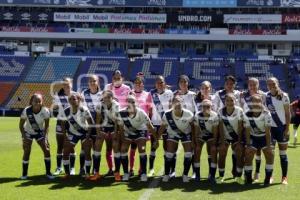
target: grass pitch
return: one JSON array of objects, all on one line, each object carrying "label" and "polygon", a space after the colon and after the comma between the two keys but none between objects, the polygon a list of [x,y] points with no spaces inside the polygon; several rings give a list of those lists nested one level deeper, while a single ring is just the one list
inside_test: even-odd
[{"label": "grass pitch", "polygon": [[[278,157],[278,149],[276,149],[276,158],[274,168],[274,183],[265,189],[262,184],[264,173],[264,160],[262,160],[261,173],[261,182],[250,186],[238,185],[231,177],[231,156],[228,156],[225,177],[227,177],[225,183],[214,186],[209,185],[206,179],[208,171],[206,151],[203,147],[203,154],[201,160],[201,175],[203,178],[200,183],[191,182],[187,184],[182,183],[181,176],[167,183],[162,183],[160,177],[163,170],[163,155],[162,146],[158,149],[155,165],[156,176],[152,178],[146,183],[140,182],[138,177],[134,177],[127,183],[115,183],[113,177],[104,178],[96,182],[87,181],[77,175],[68,180],[63,180],[58,177],[53,180],[47,180],[44,175],[45,172],[42,152],[37,144],[33,143],[29,166],[28,180],[20,180],[22,155],[21,137],[18,128],[18,118],[0,118],[0,158],[1,162],[0,171],[0,200],[11,200],[18,199],[27,200],[44,199],[59,200],[66,199],[79,200],[88,199],[119,200],[152,199],[167,199],[180,200],[185,198],[207,200],[214,199],[227,200],[275,200],[279,199],[292,200],[299,200],[300,192],[299,152],[300,147],[296,148],[292,147],[288,148],[289,170],[288,174],[289,180],[289,185],[280,185],[281,175],[280,163]],[[54,171],[56,163],[55,120],[52,119],[50,126],[50,143],[52,163],[52,171]],[[181,175],[183,168],[183,152],[181,151],[178,156],[177,165],[177,175]],[[107,167],[105,157],[105,146],[102,151],[101,172],[103,174],[107,172]],[[137,153],[135,168],[137,169],[139,165],[139,158]],[[76,163],[76,171],[78,174],[79,159],[77,156]],[[77,155],[79,154],[79,144],[77,147]]]}]

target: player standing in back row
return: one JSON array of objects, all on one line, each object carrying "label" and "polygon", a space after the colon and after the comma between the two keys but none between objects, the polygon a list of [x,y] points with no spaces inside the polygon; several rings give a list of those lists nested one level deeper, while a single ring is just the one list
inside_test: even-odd
[{"label": "player standing in back row", "polygon": [[286,185],[289,182],[287,181],[288,163],[287,150],[289,138],[290,114],[290,101],[288,95],[280,89],[278,78],[272,77],[267,80],[267,86],[269,90],[266,95],[266,105],[271,114],[272,118],[271,133],[274,147],[278,143],[280,159],[282,172],[282,178],[281,183]]}]

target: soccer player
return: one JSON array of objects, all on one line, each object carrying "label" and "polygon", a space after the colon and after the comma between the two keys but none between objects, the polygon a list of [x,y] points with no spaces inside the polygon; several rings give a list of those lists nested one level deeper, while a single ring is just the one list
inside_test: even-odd
[{"label": "soccer player", "polygon": [[126,107],[127,105],[127,97],[131,91],[130,87],[126,85],[123,83],[124,79],[120,70],[116,70],[113,72],[112,79],[112,83],[106,85],[104,90],[110,90],[113,92],[114,96],[117,100],[119,104],[121,109]]},{"label": "soccer player", "polygon": [[51,159],[49,147],[48,142],[48,135],[49,125],[50,113],[48,109],[43,106],[43,95],[35,93],[30,100],[30,105],[24,109],[21,115],[19,125],[19,129],[22,135],[23,147],[24,152],[23,155],[23,165],[22,163],[23,172],[21,178],[23,180],[27,179],[29,161],[32,143],[33,140],[35,139],[41,148],[44,154],[44,159],[46,170],[46,174],[47,178],[52,179],[54,178],[50,172],[51,164]]},{"label": "soccer player", "polygon": [[184,149],[184,169],[182,178],[184,182],[189,182],[188,173],[191,165],[193,152],[192,145],[192,140],[195,135],[194,128],[194,116],[192,112],[187,109],[183,108],[182,103],[182,98],[178,95],[173,98],[172,103],[172,109],[166,112],[163,117],[161,126],[159,130],[158,136],[161,136],[166,129],[168,135],[166,151],[165,156],[165,173],[162,180],[164,182],[168,182],[171,177],[170,175],[171,169],[173,162],[178,146],[180,140],[182,144]]},{"label": "soccer player", "polygon": [[[265,105],[265,101],[266,97],[265,93],[259,89],[259,81],[257,78],[251,77],[248,80],[248,90],[245,91],[240,93],[240,104],[244,111],[245,114],[250,109],[249,106],[252,102],[251,101],[251,96],[254,95],[261,95],[263,105]],[[256,151],[256,155],[255,159],[256,167],[254,177],[254,182],[258,182],[259,178],[260,169],[261,161],[261,149],[257,149]]]},{"label": "soccer player", "polygon": [[90,178],[89,174],[91,166],[91,147],[92,143],[90,137],[91,131],[91,127],[93,124],[92,117],[87,107],[81,106],[82,98],[80,94],[73,91],[68,98],[69,104],[70,102],[70,107],[64,109],[65,117],[61,124],[63,134],[65,138],[63,152],[63,162],[65,173],[64,178],[68,178],[70,174],[70,164],[69,155],[75,147],[78,142],[81,141],[81,144],[84,151],[85,157],[85,171],[86,173],[85,178],[88,179]]},{"label": "soccer player", "polygon": [[[93,150],[93,168],[94,176],[90,178],[92,179],[90,180],[96,180],[100,178],[99,172],[100,160],[100,156],[101,156],[100,152],[96,148],[96,140],[97,136],[95,124],[96,120],[96,109],[100,104],[102,97],[102,92],[99,85],[99,77],[93,74],[89,76],[88,81],[88,89],[83,90],[82,95],[84,102],[84,106],[88,108],[91,114],[94,127],[91,127],[91,135]],[[80,155],[80,173],[81,175],[85,175],[84,165],[85,159],[84,151],[82,148]]]},{"label": "soccer player", "polygon": [[188,76],[184,75],[180,75],[179,79],[178,80],[178,85],[179,89],[178,90],[174,92],[174,96],[180,96],[182,101],[181,100],[182,107],[192,112],[192,113],[196,113],[197,111],[197,107],[195,102],[195,98],[196,94],[195,92],[189,90],[189,84],[190,80],[189,80]]},{"label": "soccer player", "polygon": [[137,145],[140,157],[141,170],[141,174],[140,179],[143,183],[147,181],[147,173],[146,175],[147,167],[146,141],[147,133],[147,129],[155,138],[155,144],[158,145],[157,136],[154,128],[147,114],[141,109],[137,105],[136,99],[134,95],[128,95],[127,100],[128,106],[124,109],[120,111],[119,115],[118,124],[119,130],[122,138],[121,151],[121,162],[123,167],[124,173],[122,180],[127,181],[129,180],[128,163],[128,150],[131,143],[135,142]]},{"label": "soccer player", "polygon": [[272,77],[267,80],[267,84],[268,90],[266,98],[266,105],[272,116],[272,120],[271,131],[272,139],[274,143],[274,148],[277,141],[278,143],[279,151],[281,164],[282,174],[282,178],[281,183],[286,185],[288,182],[287,178],[288,166],[288,162],[287,151],[289,136],[290,114],[290,101],[287,93],[283,92],[280,88],[278,78]]},{"label": "soccer player", "polygon": [[298,98],[290,104],[291,109],[292,113],[292,117],[291,122],[293,125],[293,130],[294,140],[293,145],[296,146],[297,144],[297,130],[300,124],[300,96],[298,96]]},{"label": "soccer player", "polygon": [[[138,73],[135,80],[134,79],[134,84],[133,93],[136,99],[138,107],[145,111],[145,113],[149,116],[150,120],[153,112],[153,110],[152,112],[153,102],[152,97],[150,93],[145,91],[144,88],[144,78],[142,73]],[[129,163],[130,167],[130,176],[132,176],[134,175],[134,171],[133,171],[135,159],[135,154],[137,146],[137,144],[133,142],[130,147]],[[153,139],[152,141],[151,139],[151,153],[154,148],[152,144]],[[150,160],[152,158],[154,158],[150,156]]]},{"label": "soccer player", "polygon": [[236,82],[236,78],[230,75],[225,77],[225,82],[224,89],[222,90],[220,90],[215,93],[215,97],[213,103],[216,107],[217,110],[221,109],[225,104],[225,98],[226,94],[231,93],[235,96],[235,105],[238,106],[239,106],[240,92],[237,90],[235,90]]},{"label": "soccer player", "polygon": [[[226,76],[225,79],[224,89],[220,90],[216,92],[213,101],[214,109],[218,112],[219,110],[225,106],[225,100],[226,94],[230,93],[234,95],[235,99],[235,103],[234,101],[235,106],[241,106],[239,105],[240,99],[240,92],[237,90],[235,90],[236,82],[236,78],[230,75],[228,76]],[[236,170],[236,165],[235,167],[237,157],[235,151],[232,151],[232,162],[233,166],[232,171],[233,176],[235,177],[237,173]]]},{"label": "soccer player", "polygon": [[272,117],[269,111],[265,110],[263,103],[262,96],[258,94],[255,94],[250,97],[252,105],[248,103],[248,110],[245,115],[244,122],[246,130],[246,141],[245,160],[245,164],[244,169],[246,178],[245,183],[250,185],[252,182],[252,162],[255,154],[257,150],[262,150],[264,154],[266,161],[265,172],[266,174],[264,182],[265,185],[269,185],[271,176],[272,176],[273,168],[274,157],[271,145],[272,145],[271,140],[271,133],[270,133]]},{"label": "soccer player", "polygon": [[[113,72],[112,79],[112,83],[106,85],[104,89],[105,90],[110,90],[113,92],[114,98],[118,101],[120,108],[121,109],[126,107],[127,105],[127,103],[126,98],[131,91],[130,87],[126,85],[123,83],[124,79],[120,70],[116,70]],[[111,134],[106,134],[106,139],[105,137],[106,145],[106,160],[110,170],[111,169],[113,168],[112,148],[112,141]],[[113,171],[112,171],[108,170],[110,171],[106,174],[108,176],[113,175]]]},{"label": "soccer player", "polygon": [[[150,93],[152,97],[153,101],[153,113],[152,118],[151,120],[156,130],[157,131],[158,131],[162,122],[162,118],[164,114],[167,110],[171,109],[173,96],[173,92],[167,88],[166,84],[165,79],[162,75],[160,75],[156,78],[155,85],[155,89],[150,90]],[[156,149],[151,147],[151,151],[149,161],[149,171],[148,176],[153,176],[155,172],[154,171],[154,163],[156,155]],[[164,152],[165,151],[166,152],[167,133],[165,131],[162,135]],[[153,136],[151,136],[151,141],[153,141]]]},{"label": "soccer player", "polygon": [[[212,86],[210,82],[208,81],[203,81],[200,86],[200,90],[197,94],[195,98],[195,101],[197,108],[198,111],[201,111],[202,107],[201,104],[203,100],[207,99],[211,101],[215,100],[214,99],[214,95],[212,95]],[[214,105],[213,104],[212,110],[216,111],[216,109]]]},{"label": "soccer player", "polygon": [[[102,104],[97,107],[97,115],[96,119],[97,129],[97,137],[96,144],[97,150],[100,154],[102,148],[103,140],[104,138],[108,138],[108,137],[112,138],[112,146],[114,154],[115,168],[114,177],[115,175],[115,181],[121,181],[120,170],[120,136],[117,130],[117,119],[119,111],[119,104],[114,98],[112,91],[108,90],[104,90],[101,103]],[[99,156],[97,161],[96,165],[97,163],[96,170],[97,168],[95,180],[99,175],[99,171],[100,161],[101,157]],[[98,176],[97,174],[98,171]]]},{"label": "soccer player", "polygon": [[[72,87],[73,81],[71,78],[67,77],[63,79],[63,86],[61,90],[54,96],[53,103],[53,116],[57,118],[56,129],[57,152],[56,161],[57,159],[57,167],[54,173],[54,175],[58,175],[62,173],[62,163],[63,153],[64,137],[62,132],[61,123],[65,116],[64,115],[64,108],[65,110],[69,106],[68,97],[72,91]],[[74,169],[76,156],[74,148],[70,154],[70,157],[71,175],[75,175],[75,167]]]},{"label": "soccer player", "polygon": [[219,181],[224,182],[225,163],[228,149],[231,144],[232,151],[234,151],[236,155],[233,159],[233,166],[232,173],[234,177],[237,177],[236,182],[241,183],[241,179],[243,163],[242,161],[243,157],[242,156],[244,151],[242,137],[244,112],[241,108],[235,105],[236,99],[234,93],[229,93],[225,95],[225,107],[219,110],[219,116],[220,120],[219,129],[219,144],[218,148],[219,158],[218,162],[219,168],[219,172],[221,180]]},{"label": "soccer player", "polygon": [[194,164],[196,176],[195,179],[196,181],[200,181],[200,158],[203,145],[206,143],[207,147],[209,169],[209,181],[214,184],[215,182],[215,176],[217,164],[217,150],[216,148],[218,132],[219,120],[218,114],[212,110],[212,103],[209,99],[204,99],[201,103],[201,108],[199,112],[195,116],[195,128],[196,134],[194,152],[195,157],[194,158]]},{"label": "soccer player", "polygon": [[[195,102],[195,98],[196,94],[195,92],[189,90],[189,83],[190,81],[187,75],[181,75],[178,80],[178,85],[179,89],[178,90],[174,92],[174,96],[180,96],[182,107],[190,111],[194,114],[197,112],[197,107]],[[177,158],[177,153],[175,153],[175,156],[173,160],[172,158],[171,173],[171,177],[175,177],[176,162]],[[195,177],[195,173],[193,173],[193,178]],[[193,166],[193,170],[194,172],[194,168]]]}]

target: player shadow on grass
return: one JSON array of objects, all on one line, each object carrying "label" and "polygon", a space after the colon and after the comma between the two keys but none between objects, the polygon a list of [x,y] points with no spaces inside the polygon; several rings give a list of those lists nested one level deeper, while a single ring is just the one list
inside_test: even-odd
[{"label": "player shadow on grass", "polygon": [[70,187],[78,187],[78,190],[87,190],[92,189],[95,187],[109,187],[116,186],[120,183],[115,183],[114,178],[112,177],[106,177],[96,181],[85,180],[85,179],[79,176],[72,176],[67,179],[62,179],[62,177],[56,177],[55,179],[51,180],[47,179],[44,175],[39,175],[35,176],[29,176],[27,180],[22,180],[18,179],[16,180],[20,180],[21,183],[15,187],[25,187],[35,185],[49,185],[49,189],[52,190],[58,190]]},{"label": "player shadow on grass", "polygon": [[[232,178],[230,178],[226,179],[224,183],[220,184],[212,185],[209,183],[207,179],[201,179],[201,181],[200,182],[196,182],[192,180],[188,183],[183,183],[181,177],[176,177],[178,178],[173,179],[166,183],[160,182],[159,187],[160,187],[162,191],[170,191],[176,189],[181,189],[183,193],[184,192],[192,192],[204,190],[210,190],[210,194],[232,193],[256,189],[264,189],[263,183],[254,183],[250,185],[239,185],[239,184],[235,182],[231,182]],[[268,187],[272,187],[281,183],[274,183],[276,184],[272,184]],[[231,181],[229,182],[226,181]]]},{"label": "player shadow on grass", "polygon": [[21,179],[14,177],[6,177],[4,178],[0,178],[0,184],[8,183],[13,182],[15,182]]},{"label": "player shadow on grass", "polygon": [[156,181],[159,181],[160,177],[154,177],[148,178],[148,181],[146,182],[141,182],[139,177],[137,176],[133,176],[135,177],[131,177],[130,179],[127,183],[128,187],[128,191],[137,191],[145,189],[149,188],[147,189],[157,188],[157,185],[159,185],[159,184],[155,184]]}]

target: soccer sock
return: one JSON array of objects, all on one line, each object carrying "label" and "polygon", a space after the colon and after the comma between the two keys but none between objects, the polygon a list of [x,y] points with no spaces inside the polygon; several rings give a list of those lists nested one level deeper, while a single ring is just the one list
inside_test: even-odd
[{"label": "soccer sock", "polygon": [[70,160],[63,160],[63,164],[65,172],[66,175],[70,175]]},{"label": "soccer sock", "polygon": [[132,145],[131,143],[130,154],[129,158],[130,160],[130,170],[133,170],[134,166],[135,159],[136,147],[137,147],[135,143],[133,143]]},{"label": "soccer sock", "polygon": [[57,164],[57,168],[61,168],[62,166],[62,162],[63,154],[57,154],[56,158]]},{"label": "soccer sock", "polygon": [[220,177],[224,177],[225,172],[225,168],[219,168],[219,175]]},{"label": "soccer sock", "polygon": [[245,175],[246,177],[246,181],[247,183],[251,183],[252,181],[252,169],[253,171],[252,165],[246,165],[248,166],[244,166]]},{"label": "soccer sock", "polygon": [[265,169],[265,173],[266,175],[265,180],[268,180],[269,181],[272,176],[273,170],[273,164],[266,164]]},{"label": "soccer sock", "polygon": [[156,153],[154,149],[154,151],[152,150],[150,154],[149,161],[149,167],[150,171],[152,169],[154,169],[154,162],[156,157]]},{"label": "soccer sock", "polygon": [[186,175],[188,175],[189,170],[191,165],[192,157],[193,153],[192,155],[192,152],[185,152],[184,155],[184,170],[183,174]]},{"label": "soccer sock", "polygon": [[93,169],[94,173],[99,173],[100,166],[101,160],[101,153],[96,151],[94,151],[93,154]]},{"label": "soccer sock", "polygon": [[141,170],[141,174],[146,174],[147,168],[146,169],[147,165],[147,157],[146,153],[141,153],[140,156],[140,162]]},{"label": "soccer sock", "polygon": [[211,159],[212,161],[211,156],[212,155],[208,155],[208,160],[207,158],[208,162],[208,166],[210,167],[211,165],[211,161],[212,163]]},{"label": "soccer sock", "polygon": [[115,172],[118,173],[120,172],[121,159],[120,158],[120,153],[114,153],[114,157],[115,167]]},{"label": "soccer sock", "polygon": [[124,173],[127,174],[128,174],[128,153],[121,153],[121,161]]},{"label": "soccer sock", "polygon": [[194,163],[194,164],[193,167],[194,165],[194,170],[196,177],[196,178],[200,178],[200,163],[198,162],[199,163]]},{"label": "soccer sock", "polygon": [[174,153],[166,152],[165,153],[165,175],[169,175],[170,173],[172,163],[174,159]]},{"label": "soccer sock", "polygon": [[46,172],[46,174],[51,174],[51,169],[50,171],[51,167],[51,161],[50,157],[45,157],[44,160]]},{"label": "soccer sock", "polygon": [[112,150],[108,151],[106,153],[106,159],[109,170],[112,170],[113,166],[112,151]]},{"label": "soccer sock", "polygon": [[85,157],[85,152],[82,150],[81,149],[80,156],[80,170],[84,169]]},{"label": "soccer sock", "polygon": [[25,161],[26,160],[23,160],[22,165],[22,176],[27,176],[28,170],[29,160]]},{"label": "soccer sock", "polygon": [[76,153],[71,153],[70,156],[70,168],[74,168],[75,167]]},{"label": "soccer sock", "polygon": [[241,177],[242,175],[243,169],[238,167],[236,169],[237,174],[236,172],[236,176],[238,177]]},{"label": "soccer sock", "polygon": [[192,166],[193,173],[195,173],[195,169],[196,171],[194,164],[194,154],[192,153],[191,161],[190,165]]},{"label": "soccer sock", "polygon": [[215,178],[216,171],[217,167],[217,164],[215,163],[211,163],[210,168],[210,177]]},{"label": "soccer sock", "polygon": [[256,164],[256,168],[255,172],[258,173],[260,172],[261,160],[261,156],[256,155],[255,162]]},{"label": "soccer sock", "polygon": [[280,156],[281,166],[282,172],[282,176],[285,177],[287,176],[288,168],[288,158],[286,152],[287,151],[280,151]]},{"label": "soccer sock", "polygon": [[170,166],[171,170],[170,168],[170,173],[171,173],[175,172],[176,166],[177,157],[177,153],[174,153],[174,155]]},{"label": "soccer sock", "polygon": [[91,165],[91,161],[89,160],[85,160],[85,168],[86,174],[90,174]]},{"label": "soccer sock", "polygon": [[236,173],[236,159],[237,161],[236,157],[235,152],[232,152],[232,172],[235,177]]},{"label": "soccer sock", "polygon": [[294,129],[294,135],[293,133],[295,139],[296,137],[297,139],[297,132],[298,134],[297,129],[298,128]]}]

